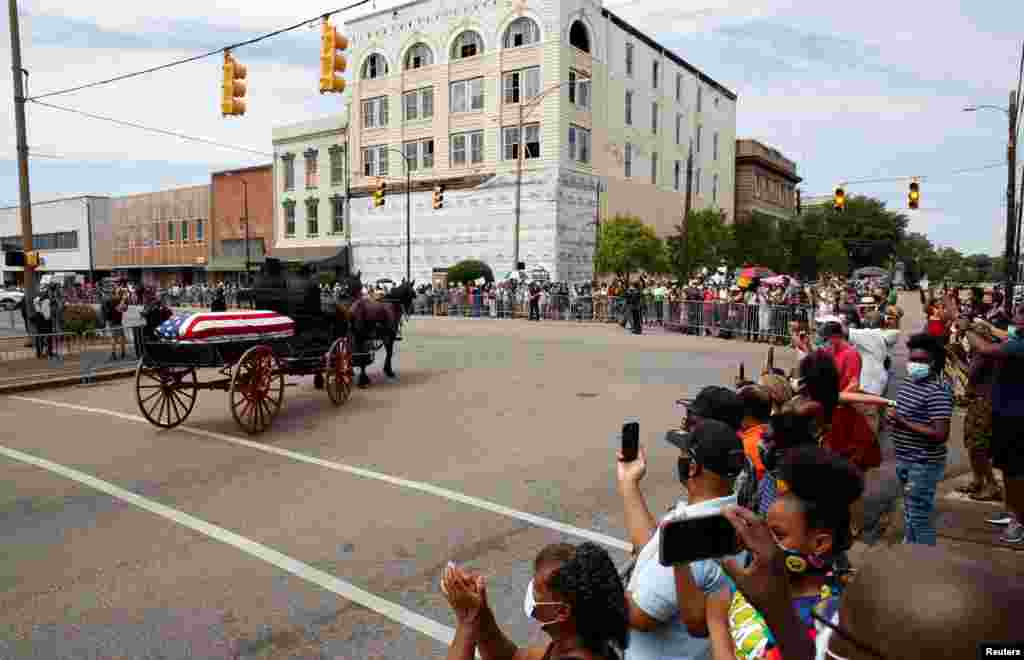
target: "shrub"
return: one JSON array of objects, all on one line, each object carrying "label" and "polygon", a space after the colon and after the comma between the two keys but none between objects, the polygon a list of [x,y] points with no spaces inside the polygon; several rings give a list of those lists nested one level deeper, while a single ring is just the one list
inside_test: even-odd
[{"label": "shrub", "polygon": [[484,262],[477,260],[463,260],[448,269],[447,276],[447,282],[450,284],[459,284],[472,282],[482,277],[489,283],[494,281],[494,276],[491,268]]},{"label": "shrub", "polygon": [[93,306],[85,304],[72,304],[64,306],[62,326],[65,332],[73,333],[82,335],[95,330],[99,324],[99,313]]}]

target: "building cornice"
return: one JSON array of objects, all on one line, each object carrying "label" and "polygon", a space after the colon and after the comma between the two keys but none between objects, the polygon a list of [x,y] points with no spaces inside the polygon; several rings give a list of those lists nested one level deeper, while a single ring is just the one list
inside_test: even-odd
[{"label": "building cornice", "polygon": [[800,183],[803,179],[797,175],[781,167],[772,161],[757,155],[747,155],[743,156],[736,156],[736,168],[745,165],[750,165],[759,167],[770,171],[781,176],[791,183],[796,184]]}]

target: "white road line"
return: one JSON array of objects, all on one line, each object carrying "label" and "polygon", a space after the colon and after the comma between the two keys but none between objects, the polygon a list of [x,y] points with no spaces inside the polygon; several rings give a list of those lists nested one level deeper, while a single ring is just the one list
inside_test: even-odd
[{"label": "white road line", "polygon": [[453,629],[359,588],[347,582],[250,539],[175,509],[146,498],[80,471],[16,450],[0,446],[0,455],[40,468],[85,485],[120,500],[157,515],[230,546],[368,609],[378,613],[389,619],[432,638],[446,646],[455,637]]},{"label": "white road line", "polygon": [[[535,526],[552,530],[626,552],[632,552],[632,545],[614,537],[549,519],[427,483],[400,478],[366,469],[339,463],[213,431],[181,425],[176,430],[280,456],[324,468],[354,475],[433,495],[472,506],[489,512],[520,520]],[[11,395],[11,399],[83,412],[104,415],[132,422],[150,424],[143,417],[115,411],[29,397]]]}]

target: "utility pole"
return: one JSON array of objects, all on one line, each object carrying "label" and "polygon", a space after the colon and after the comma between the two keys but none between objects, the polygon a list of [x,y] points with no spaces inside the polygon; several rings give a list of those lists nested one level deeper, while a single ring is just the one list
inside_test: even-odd
[{"label": "utility pole", "polygon": [[1007,153],[1008,167],[1006,241],[1005,258],[1005,296],[1004,303],[1007,314],[1012,318],[1014,294],[1014,285],[1017,267],[1015,256],[1017,215],[1016,210],[1016,147],[1018,112],[1016,91],[1011,91],[1009,107],[1009,136]]},{"label": "utility pole", "polygon": [[518,116],[517,161],[515,203],[514,240],[513,251],[513,272],[518,272],[519,256],[521,197],[523,157],[523,103],[518,104]]},{"label": "utility pole", "polygon": [[250,268],[250,244],[249,221],[247,201],[247,182],[243,175],[241,181],[243,189],[243,210],[245,229],[246,274],[245,281],[246,288],[251,285]]},{"label": "utility pole", "polygon": [[683,278],[688,278],[690,273],[689,252],[689,241],[690,219],[692,204],[692,186],[693,164],[693,147],[691,142],[688,155],[686,169],[686,189],[684,205],[683,232]]},{"label": "utility pole", "polygon": [[[9,10],[12,64],[16,130],[16,143],[20,189],[19,198],[21,216],[22,250],[27,254],[33,250],[33,237],[29,175],[28,151],[25,106],[26,101],[23,76],[27,74],[22,67],[17,0],[9,0]],[[34,266],[30,265],[26,259],[23,285],[25,294],[24,303],[27,311],[35,296]],[[26,313],[26,318],[32,315]]]}]

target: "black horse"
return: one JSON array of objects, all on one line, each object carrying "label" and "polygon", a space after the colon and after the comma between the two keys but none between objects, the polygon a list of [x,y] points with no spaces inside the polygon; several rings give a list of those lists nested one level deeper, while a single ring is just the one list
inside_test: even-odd
[{"label": "black horse", "polygon": [[350,324],[355,344],[353,364],[361,369],[358,385],[363,388],[368,387],[371,381],[366,373],[366,367],[373,362],[373,353],[382,346],[387,351],[383,372],[389,378],[396,378],[392,365],[394,344],[400,337],[400,328],[403,316],[410,314],[415,296],[414,283],[404,280],[401,284],[391,289],[381,301],[374,301],[362,296],[361,272],[342,280],[340,297],[346,302],[338,304],[338,315]]}]

